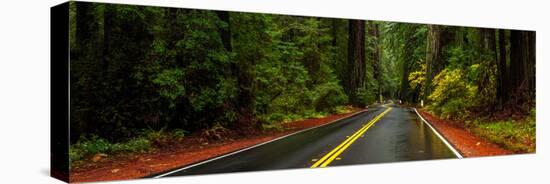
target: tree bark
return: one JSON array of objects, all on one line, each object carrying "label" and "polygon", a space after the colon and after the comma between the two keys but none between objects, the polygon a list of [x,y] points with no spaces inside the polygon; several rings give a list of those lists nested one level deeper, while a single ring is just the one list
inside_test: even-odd
[{"label": "tree bark", "polygon": [[372,56],[373,60],[373,72],[374,78],[376,81],[378,85],[376,86],[378,87],[376,95],[378,101],[381,94],[381,84],[382,86],[381,75],[380,67],[381,59],[381,54],[379,38],[379,33],[378,24],[377,24],[373,22],[370,23],[369,24],[369,32],[370,36],[374,39],[374,43],[372,43],[374,47],[374,51]]},{"label": "tree bark", "polygon": [[525,50],[526,56],[525,58],[526,66],[527,72],[526,70],[527,88],[529,97],[529,101],[535,103],[536,89],[536,36],[536,32],[534,31],[526,31],[524,32],[525,38],[525,46],[523,47]]},{"label": "tree bark", "polygon": [[516,30],[512,30],[511,33],[510,39],[511,43],[511,51],[510,56],[511,60],[510,67],[510,80],[511,86],[514,93],[518,89],[524,80],[525,76],[524,71],[525,73],[525,67],[523,57],[524,53],[524,49],[522,49],[523,39],[523,35],[521,31]]},{"label": "tree bark", "polygon": [[535,94],[535,65],[536,61],[535,48],[535,31],[526,31],[512,30],[510,40],[511,40],[510,59],[510,71],[509,75],[510,79],[510,87],[513,94],[513,98],[516,104],[525,102],[529,103],[534,102]]},{"label": "tree bark", "polygon": [[361,20],[349,20],[348,61],[347,67],[348,75],[348,81],[346,81],[346,90],[350,98],[352,103],[359,104],[356,94],[356,90],[364,87],[365,81],[365,67],[366,69],[365,58],[365,21]]},{"label": "tree bark", "polygon": [[499,50],[498,68],[497,87],[497,92],[496,94],[499,102],[499,106],[502,106],[506,98],[508,98],[508,86],[507,81],[509,80],[507,76],[507,63],[506,42],[505,31],[499,28],[498,32],[498,36],[499,36],[498,40]]},{"label": "tree bark", "polygon": [[441,26],[435,25],[428,25],[427,45],[426,54],[426,76],[424,84],[424,93],[423,98],[425,102],[428,102],[428,97],[431,93],[432,87],[432,81],[436,75],[439,71],[439,66],[441,62],[441,57],[442,43],[441,38],[442,33]]}]

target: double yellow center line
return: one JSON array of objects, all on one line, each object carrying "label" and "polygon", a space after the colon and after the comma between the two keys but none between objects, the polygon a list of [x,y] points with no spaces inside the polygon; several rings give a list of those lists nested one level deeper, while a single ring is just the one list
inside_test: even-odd
[{"label": "double yellow center line", "polygon": [[312,165],[311,168],[324,167],[325,167],[329,164],[335,159],[345,150],[356,140],[381,118],[393,108],[389,108],[377,116],[347,139],[335,148],[325,155],[319,160]]}]

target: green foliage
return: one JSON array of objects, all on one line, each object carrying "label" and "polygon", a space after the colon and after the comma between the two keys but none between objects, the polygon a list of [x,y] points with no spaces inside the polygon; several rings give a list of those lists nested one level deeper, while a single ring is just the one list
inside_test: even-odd
[{"label": "green foliage", "polygon": [[[444,28],[451,36],[442,39],[442,63],[435,78],[431,79],[426,76],[426,56],[427,26],[412,24],[373,22],[368,21],[368,25],[379,25],[380,37],[366,33],[364,54],[367,61],[364,76],[365,84],[355,91],[344,91],[342,84],[347,84],[348,48],[348,20],[264,14],[229,12],[229,22],[214,11],[118,5],[71,3],[69,13],[70,18],[71,92],[71,137],[73,141],[71,158],[77,160],[95,153],[133,152],[162,145],[169,141],[180,140],[190,131],[202,131],[207,139],[221,139],[243,125],[268,129],[280,130],[285,122],[322,117],[330,113],[348,112],[349,94],[353,94],[364,107],[384,98],[392,99],[407,95],[411,102],[417,102],[424,97],[424,82],[433,80],[433,91],[428,98],[433,102],[427,105],[439,115],[450,118],[466,117],[471,109],[487,104],[493,104],[495,98],[496,78],[495,53],[484,47],[485,42],[477,28]],[[83,135],[98,135],[93,137],[79,138]]]},{"label": "green foliage", "polygon": [[122,143],[111,143],[104,139],[98,137],[94,135],[88,138],[83,137],[76,143],[71,145],[69,149],[69,156],[71,163],[84,159],[88,158],[96,154],[103,153],[103,154],[126,153],[144,152],[151,150],[151,144],[150,140],[144,137],[139,137],[131,139],[129,141]]},{"label": "green foliage", "polygon": [[202,137],[206,138],[207,140],[211,140],[215,141],[224,140],[231,132],[231,131],[220,124],[218,122],[211,127],[203,130],[202,133]]},{"label": "green foliage", "polygon": [[169,135],[167,133],[164,128],[159,130],[147,129],[142,130],[141,135],[143,137],[149,140],[154,144],[152,145],[159,145],[165,142],[169,139]]},{"label": "green foliage", "polygon": [[376,101],[376,95],[371,91],[373,90],[369,91],[363,88],[359,88],[358,90],[357,88],[356,95],[355,93],[357,99],[361,106],[366,106]]},{"label": "green foliage", "polygon": [[[256,87],[256,97],[255,104],[262,127],[269,129],[280,129],[277,123],[285,122],[307,118],[318,117],[325,112],[330,112],[335,107],[347,103],[347,98],[334,73],[329,64],[333,48],[324,46],[331,42],[331,37],[327,34],[328,28],[319,20],[312,18],[302,18],[298,19],[287,16],[275,16],[262,23],[274,25],[267,29],[265,37],[272,41],[265,46],[254,50],[262,59],[258,60],[254,67]],[[263,48],[273,48],[264,52]]]},{"label": "green foliage", "polygon": [[278,114],[274,113],[275,114],[268,115],[267,117],[263,116],[259,116],[258,118],[261,125],[262,130],[271,131],[269,130],[280,131],[284,130],[283,123],[282,123],[286,116],[282,114]]},{"label": "green foliage", "polygon": [[147,139],[137,137],[139,138],[134,138],[127,142],[123,143],[117,143],[112,145],[111,151],[112,153],[123,152],[131,153],[147,151],[151,149],[151,141]]},{"label": "green foliage", "polygon": [[333,112],[335,112],[337,114],[349,113],[352,112],[352,107],[350,106],[338,106],[334,108]]},{"label": "green foliage", "polygon": [[348,102],[348,98],[346,94],[344,92],[342,87],[335,82],[330,82],[319,85],[315,88],[314,93],[316,95],[314,98],[314,102],[313,102],[316,110],[318,111],[327,112],[333,112],[332,109],[339,106],[346,104]]},{"label": "green foliage", "polygon": [[156,147],[165,145],[166,143],[174,141],[181,141],[188,132],[181,129],[175,129],[171,131],[167,131],[164,129],[157,130],[149,129],[142,129],[140,135],[122,142],[113,143],[103,138],[98,137],[96,134],[89,137],[81,137],[78,142],[71,145],[69,151],[69,156],[72,163],[89,158],[97,154],[110,154],[133,153],[146,152],[151,150]]},{"label": "green foliage", "polygon": [[420,62],[419,67],[420,65],[420,70],[411,72],[408,77],[408,81],[410,86],[414,89],[416,89],[420,90],[420,95],[423,95],[423,85],[426,79],[426,65],[424,62]]},{"label": "green foliage", "polygon": [[431,109],[442,116],[447,118],[456,117],[463,117],[467,114],[466,109],[471,106],[476,96],[477,87],[467,83],[464,73],[461,69],[443,69],[435,78],[433,82],[434,88],[432,94],[428,97],[432,102]]},{"label": "green foliage", "polygon": [[[428,98],[432,103],[429,108],[444,118],[465,118],[471,109],[488,104],[493,104],[496,97],[495,91],[496,87],[496,66],[490,52],[477,46],[471,47],[466,47],[459,42],[446,48],[444,52],[448,61],[448,65],[434,78],[433,83],[434,89]],[[473,33],[477,33],[477,31],[472,31],[466,30],[467,38],[479,42],[476,37],[472,37]]]},{"label": "green foliage", "polygon": [[[317,117],[327,112],[333,112],[335,107],[347,104],[347,99],[333,66],[341,66],[332,59],[345,62],[345,46],[345,36],[339,38],[338,45],[333,45],[332,22],[327,19],[233,12],[229,14],[230,22],[225,22],[213,11],[173,9],[122,5],[88,4],[89,8],[78,8],[83,3],[72,3],[70,14],[71,18],[71,41],[87,36],[71,45],[71,92],[73,100],[71,106],[72,140],[78,140],[81,135],[96,135],[112,143],[130,137],[144,137],[156,145],[164,142],[168,134],[163,128],[183,128],[191,131],[208,130],[218,126],[236,128],[237,121],[245,121],[239,111],[248,107],[252,116],[269,122],[282,122],[304,118]],[[231,48],[225,48],[221,30],[229,31]],[[347,29],[339,29],[343,34]]]},{"label": "green foliage", "polygon": [[533,108],[529,116],[525,118],[518,120],[503,120],[494,122],[488,121],[476,120],[471,126],[475,133],[493,142],[503,146],[509,150],[517,152],[526,153],[530,153],[535,152],[536,146],[536,134],[535,109]]},{"label": "green foliage", "polygon": [[181,129],[175,129],[173,130],[172,131],[172,136],[178,140],[182,140],[185,136],[185,135],[189,133],[189,132],[186,131]]},{"label": "green foliage", "polygon": [[[172,102],[178,98],[179,97],[185,95],[185,87],[182,85],[183,81],[184,72],[180,69],[168,69],[163,71],[152,81],[152,82],[160,87],[159,92],[158,90],[160,96],[166,98],[167,98],[168,101]],[[171,108],[175,107],[175,103],[170,103],[170,108]]]}]

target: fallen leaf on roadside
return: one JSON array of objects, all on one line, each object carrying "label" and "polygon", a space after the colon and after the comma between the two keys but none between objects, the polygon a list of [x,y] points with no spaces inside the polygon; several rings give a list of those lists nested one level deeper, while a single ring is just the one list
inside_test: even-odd
[{"label": "fallen leaf on roadside", "polygon": [[94,155],[91,160],[94,162],[97,162],[101,160],[102,158],[107,157],[107,154],[99,153],[98,153]]},{"label": "fallen leaf on roadside", "polygon": [[146,158],[148,159],[142,159],[140,160],[144,162],[151,161],[151,158]]}]

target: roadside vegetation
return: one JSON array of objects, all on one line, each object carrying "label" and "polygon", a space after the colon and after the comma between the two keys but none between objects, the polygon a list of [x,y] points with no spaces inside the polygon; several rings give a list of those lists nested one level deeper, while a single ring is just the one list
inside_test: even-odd
[{"label": "roadside vegetation", "polygon": [[185,136],[188,132],[180,129],[176,129],[171,131],[166,131],[163,129],[157,131],[150,129],[143,129],[138,136],[129,139],[125,141],[121,141],[113,143],[103,138],[94,135],[87,137],[83,136],[75,143],[70,145],[69,154],[71,165],[77,165],[84,161],[90,160],[96,162],[110,154],[144,153],[151,151],[157,148],[161,148],[165,146],[168,146],[172,143],[183,140]]},{"label": "roadside vegetation", "polygon": [[[82,136],[76,143],[72,144],[69,150],[69,155],[72,166],[77,166],[90,161],[95,162],[99,161],[105,157],[113,155],[140,153],[147,153],[155,150],[164,148],[182,141],[189,132],[181,129],[176,129],[168,132],[164,128],[159,130],[146,129],[141,130],[137,136],[125,141],[111,142],[96,135],[92,135],[88,137]],[[287,115],[281,114],[274,114],[266,118],[260,116],[257,120],[261,122],[261,130],[266,131],[284,131],[284,124],[290,122],[316,118],[322,118],[331,114],[343,114],[353,112],[354,107],[350,106],[338,106],[327,112],[309,112],[302,115],[294,114]],[[222,126],[215,124],[212,128],[203,130],[200,136],[206,140],[203,141],[216,141],[223,140],[229,137],[230,131]]]},{"label": "roadside vegetation", "polygon": [[457,120],[477,134],[519,152],[535,152],[535,78],[534,32],[526,31],[368,21],[265,14],[137,6],[79,2],[70,2],[70,13],[71,101],[70,162],[85,161],[106,155],[147,152],[183,140],[190,134],[198,134],[206,140],[222,140],[231,136],[247,136],[269,131],[281,131],[287,122],[349,112],[355,107],[361,108],[388,99],[397,99],[405,104],[418,105],[423,104],[428,111],[442,118]]},{"label": "roadside vegetation", "polygon": [[535,109],[533,108],[527,117],[522,117],[519,119],[508,118],[503,120],[476,120],[467,125],[474,133],[506,148],[517,153],[534,153],[536,150],[536,118]]}]

